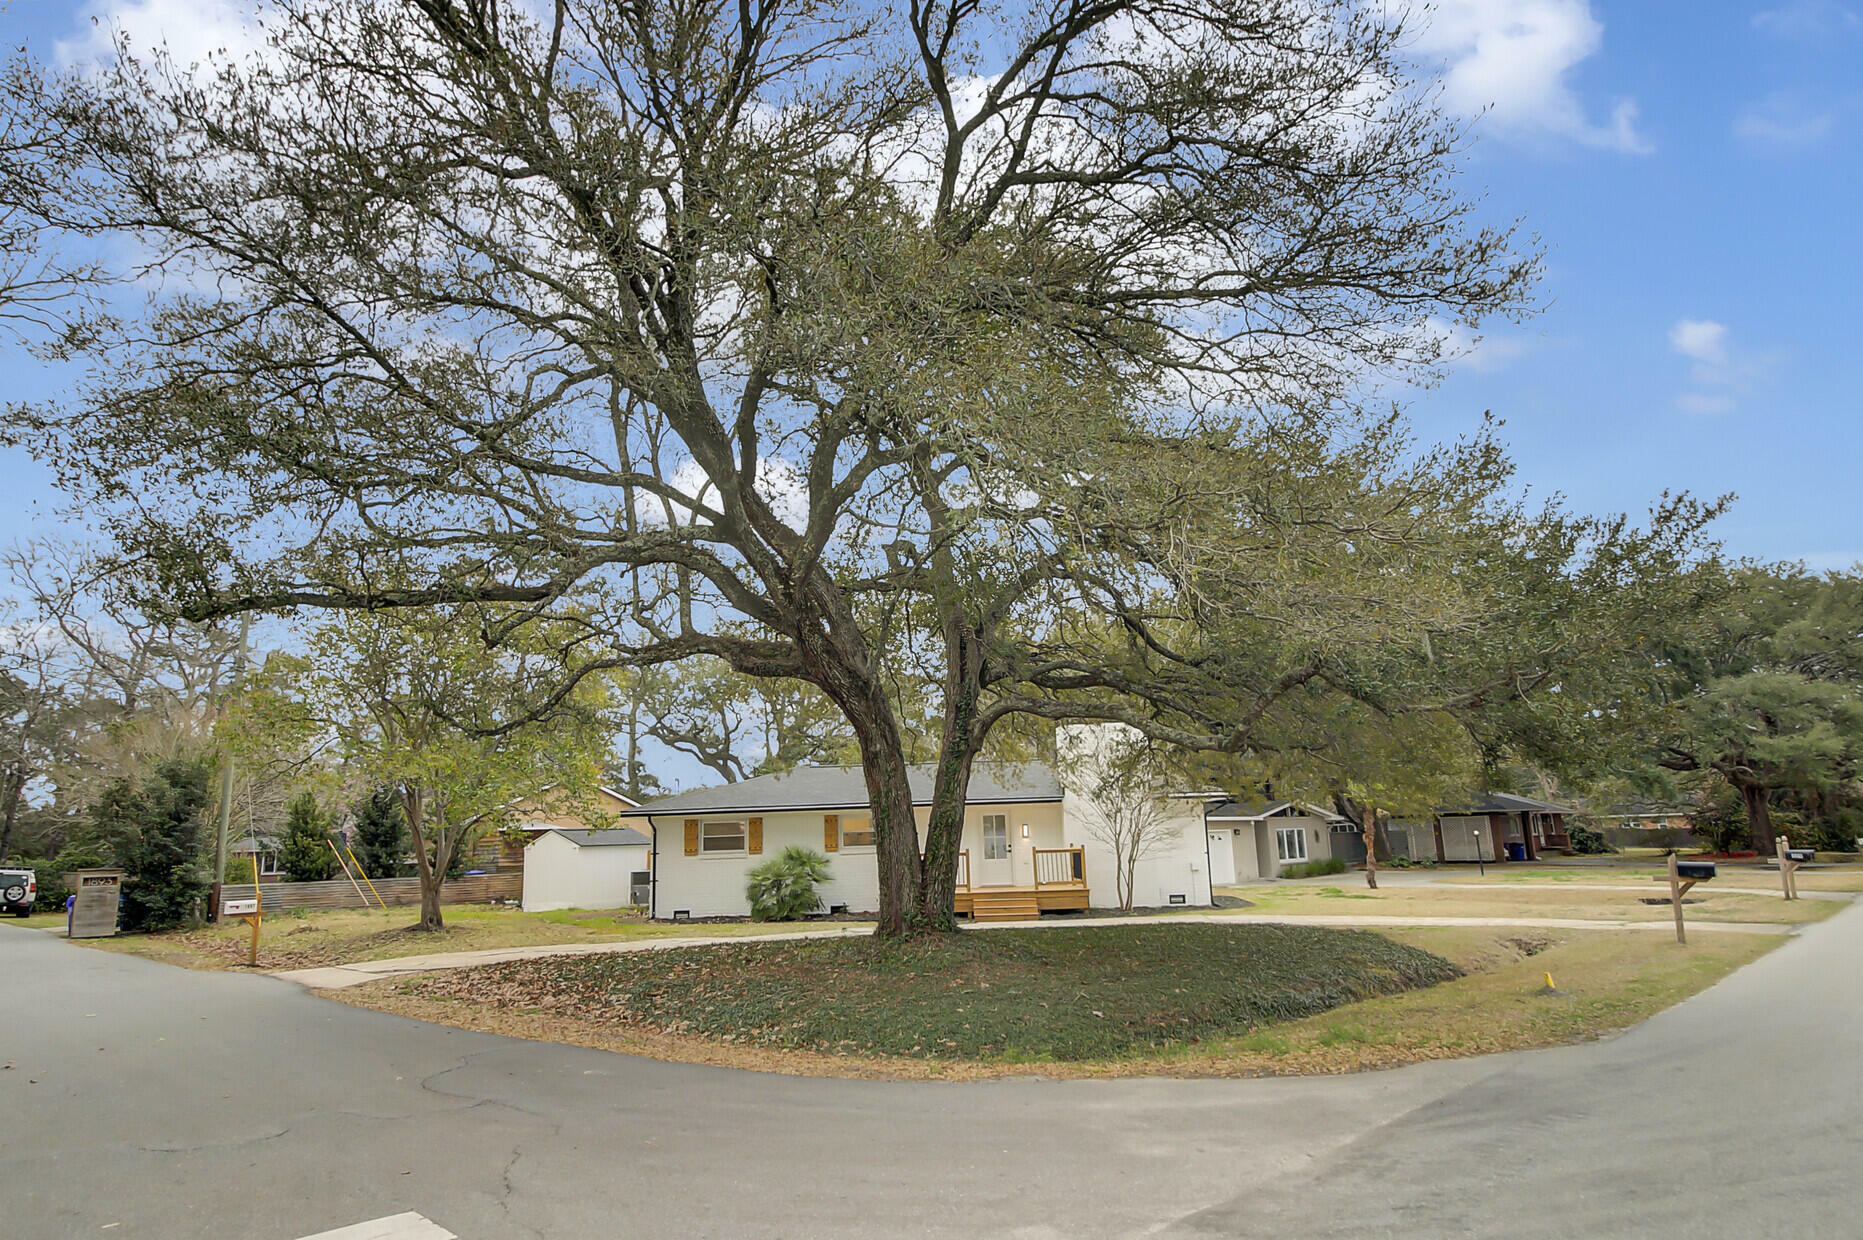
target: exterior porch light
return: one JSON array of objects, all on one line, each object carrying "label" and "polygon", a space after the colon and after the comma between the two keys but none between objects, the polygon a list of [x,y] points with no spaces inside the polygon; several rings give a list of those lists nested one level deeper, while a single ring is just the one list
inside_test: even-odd
[{"label": "exterior porch light", "polygon": [[1022,826],[1021,829],[1022,838],[1026,840],[1030,838],[1030,825],[1025,822]]}]

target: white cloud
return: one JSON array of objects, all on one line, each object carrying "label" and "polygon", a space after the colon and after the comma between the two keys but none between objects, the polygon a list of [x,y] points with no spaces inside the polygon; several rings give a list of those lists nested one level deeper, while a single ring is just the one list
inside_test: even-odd
[{"label": "white cloud", "polygon": [[[809,513],[808,487],[801,471],[792,463],[781,458],[765,457],[757,461],[756,490],[770,506],[776,517],[793,530],[802,531],[806,525]],[[697,463],[688,459],[678,462],[666,480],[674,489],[691,500],[690,505],[673,501],[681,521],[688,519],[695,505],[714,506],[718,501],[718,490]],[[658,527],[666,524],[666,516],[659,497],[643,494],[634,501],[637,517],[646,525]]]},{"label": "white cloud", "polygon": [[1669,342],[1675,351],[1698,362],[1718,364],[1725,362],[1725,343],[1727,331],[1725,325],[1714,321],[1682,319],[1669,332]]},{"label": "white cloud", "polygon": [[1691,414],[1718,414],[1732,412],[1742,398],[1763,382],[1779,359],[1779,355],[1733,348],[1727,326],[1719,322],[1705,319],[1681,319],[1669,330],[1668,341],[1673,351],[1690,361],[1686,387],[1676,398],[1676,405]]},{"label": "white cloud", "polygon": [[1589,0],[1442,0],[1415,41],[1420,54],[1445,60],[1444,101],[1450,108],[1468,115],[1486,109],[1488,122],[1505,131],[1549,134],[1591,146],[1641,154],[1653,148],[1636,130],[1637,106],[1633,99],[1618,100],[1605,123],[1594,123],[1566,78],[1573,68],[1600,49],[1604,27],[1591,12]]},{"label": "white cloud", "polygon": [[1829,551],[1809,553],[1794,557],[1810,571],[1818,573],[1834,572],[1839,573],[1863,572],[1863,551]]},{"label": "white cloud", "polygon": [[1793,92],[1777,92],[1747,106],[1736,116],[1733,128],[1736,136],[1759,146],[1774,147],[1805,147],[1821,141],[1831,132],[1835,117],[1830,110],[1819,108],[1801,95]]},{"label": "white cloud", "polygon": [[1444,360],[1480,373],[1494,373],[1504,369],[1529,351],[1531,343],[1526,337],[1479,335],[1464,326],[1432,318],[1428,325],[1437,335]]},{"label": "white cloud", "polygon": [[83,33],[72,39],[58,42],[57,58],[69,66],[113,57],[115,33],[119,30],[132,51],[142,55],[164,47],[178,68],[241,59],[263,46],[265,36],[259,24],[260,5],[233,0],[93,0],[83,13]]},{"label": "white cloud", "polygon": [[1806,39],[1825,37],[1843,32],[1863,30],[1863,17],[1854,10],[1831,0],[1794,0],[1794,2],[1761,11],[1752,18],[1752,25],[1762,32],[1779,38]]}]

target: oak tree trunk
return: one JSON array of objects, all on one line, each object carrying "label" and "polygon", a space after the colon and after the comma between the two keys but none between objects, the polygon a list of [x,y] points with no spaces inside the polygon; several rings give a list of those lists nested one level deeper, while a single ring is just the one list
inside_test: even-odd
[{"label": "oak tree trunk", "polygon": [[9,851],[11,838],[16,826],[20,802],[23,796],[24,774],[16,771],[9,775],[6,787],[4,812],[0,819],[0,861],[4,861]]},{"label": "oak tree trunk", "polygon": [[931,807],[926,826],[915,922],[919,930],[956,930],[954,902],[957,857],[961,847],[967,788],[981,740],[977,735],[977,713],[981,698],[982,644],[971,625],[955,613],[947,618],[944,635],[946,648],[945,701],[940,754],[934,778]]},{"label": "oak tree trunk", "polygon": [[1771,855],[1776,847],[1767,788],[1750,780],[1742,780],[1737,785],[1741,794],[1747,818],[1751,845],[1755,852],[1762,857]]}]

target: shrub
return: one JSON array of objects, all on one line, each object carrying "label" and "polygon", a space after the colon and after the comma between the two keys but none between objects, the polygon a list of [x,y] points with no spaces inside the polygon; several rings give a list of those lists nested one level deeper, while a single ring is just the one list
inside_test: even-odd
[{"label": "shrub", "polygon": [[1722,784],[1709,797],[1705,797],[1691,816],[1693,832],[1717,853],[1728,853],[1749,849],[1749,833],[1746,813],[1738,795]]},{"label": "shrub", "polygon": [[409,872],[407,861],[409,851],[408,834],[400,797],[392,787],[383,786],[375,789],[355,807],[355,830],[354,849],[357,859],[371,878],[399,877]]},{"label": "shrub", "polygon": [[204,856],[205,829],[200,815],[208,802],[208,765],[197,760],[172,760],[161,764],[140,791],[123,780],[108,789],[97,813],[102,833],[116,840],[117,862],[125,872],[121,921],[126,930],[164,930],[183,924],[204,904],[210,889],[209,865]]},{"label": "shrub", "polygon": [[1598,855],[1614,853],[1618,850],[1609,844],[1601,832],[1589,826],[1572,820],[1567,825],[1567,835],[1574,852],[1581,855]]},{"label": "shrub", "polygon": [[1341,858],[1334,857],[1326,859],[1293,864],[1282,867],[1281,878],[1303,878],[1344,873],[1347,868],[1346,862]]},{"label": "shrub", "polygon": [[328,839],[330,824],[312,792],[306,791],[291,801],[287,810],[287,826],[279,848],[280,864],[288,880],[295,882],[312,882],[333,879],[338,871],[337,857],[332,851]]},{"label": "shrub", "polygon": [[779,921],[796,920],[823,907],[816,888],[829,878],[829,864],[825,856],[801,845],[787,846],[777,857],[756,867],[749,876],[747,890],[753,921]]}]

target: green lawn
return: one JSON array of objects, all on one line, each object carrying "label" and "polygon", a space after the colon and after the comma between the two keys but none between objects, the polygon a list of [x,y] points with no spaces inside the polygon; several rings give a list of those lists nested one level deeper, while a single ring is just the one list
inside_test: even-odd
[{"label": "green lawn", "polygon": [[865,939],[743,944],[639,954],[530,961],[434,975],[402,984],[401,994],[525,1012],[552,1012],[681,1037],[694,1035],[762,1047],[842,1055],[1006,1062],[1108,1060],[1140,1055],[1322,1013],[1357,1000],[1442,983],[1459,971],[1437,955],[1370,933],[1301,927],[1177,924],[992,931],[882,946]]},{"label": "green lawn", "polygon": [[[1239,912],[1289,916],[1350,915],[1413,917],[1421,922],[1440,917],[1492,917],[1661,922],[1674,916],[1666,901],[1667,887],[1644,876],[1625,874],[1618,884],[1633,890],[1609,890],[1579,882],[1556,890],[1540,890],[1505,881],[1427,886],[1386,886],[1373,891],[1364,886],[1362,875],[1345,876],[1338,885],[1290,884],[1246,889],[1253,907]],[[1737,923],[1795,923],[1822,919],[1845,907],[1844,902],[1824,900],[1785,901],[1782,897],[1717,890],[1711,882],[1697,886],[1688,896],[1687,917],[1695,921]],[[1661,904],[1644,903],[1657,897],[1666,900]]]},{"label": "green lawn", "polygon": [[[1646,860],[1602,866],[1519,866],[1491,867],[1485,878],[1473,871],[1439,872],[1441,883],[1463,886],[1552,883],[1577,886],[1646,883],[1666,874],[1666,861]],[[1801,891],[1863,892],[1863,864],[1851,863],[1799,871]],[[1779,871],[1743,862],[1719,862],[1716,880],[1696,890],[1707,891],[1717,886],[1779,891]]]}]

